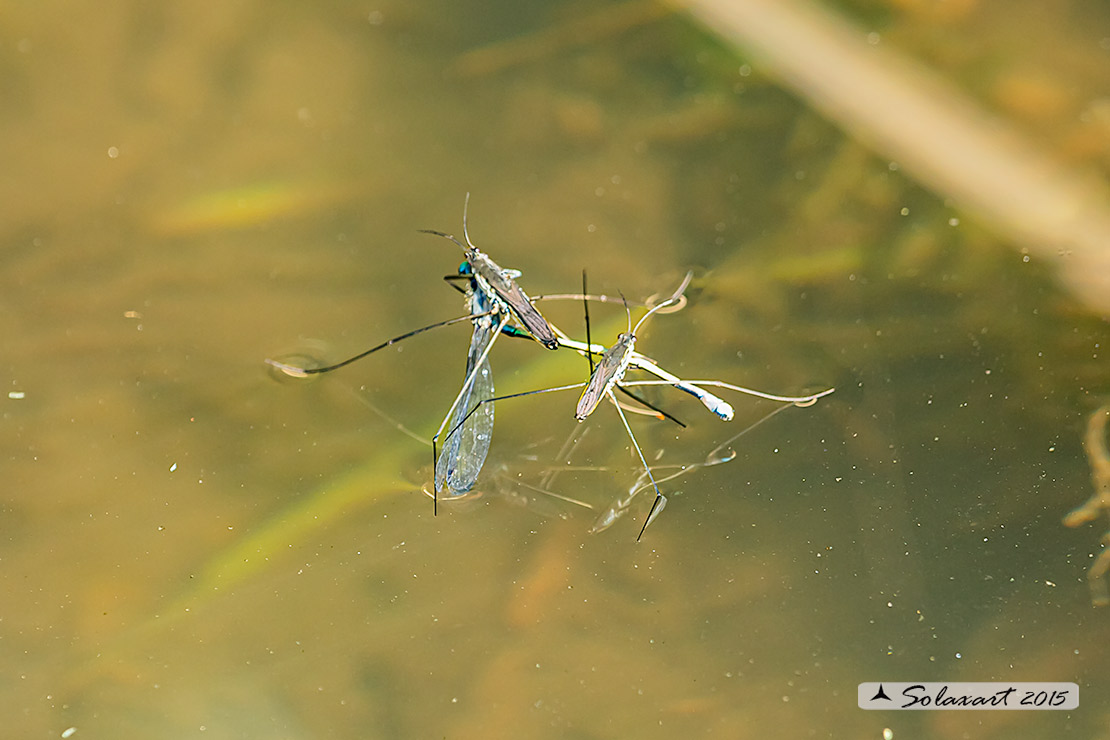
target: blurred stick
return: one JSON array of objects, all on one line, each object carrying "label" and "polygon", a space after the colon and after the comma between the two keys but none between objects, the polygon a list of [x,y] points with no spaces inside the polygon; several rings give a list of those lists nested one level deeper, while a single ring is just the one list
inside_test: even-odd
[{"label": "blurred stick", "polygon": [[917,63],[888,48],[870,44],[864,32],[807,0],[670,0],[720,36],[742,48],[772,76],[875,151],[894,160],[915,179],[985,221],[1025,251],[1058,263],[1062,279],[1081,300],[1102,313],[1110,313],[1110,195],[1102,178],[1071,169],[1051,157],[1003,121],[988,115],[971,99]]}]

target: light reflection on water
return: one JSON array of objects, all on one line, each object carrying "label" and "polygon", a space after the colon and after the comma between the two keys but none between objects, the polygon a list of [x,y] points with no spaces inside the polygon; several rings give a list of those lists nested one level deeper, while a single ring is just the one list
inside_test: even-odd
[{"label": "light reflection on water", "polygon": [[[1106,390],[1106,328],[1054,289],[1045,266],[1030,265],[758,77],[728,77],[736,61],[675,19],[639,19],[624,31],[474,80],[444,74],[460,52],[568,17],[539,7],[500,20],[408,6],[314,10],[242,4],[201,13],[100,6],[85,17],[12,9],[0,53],[14,104],[0,118],[10,178],[4,189],[3,356],[13,397],[2,397],[6,492],[0,511],[4,714],[23,737],[193,736],[374,737],[881,736],[991,737],[1092,736],[1106,723],[1105,614],[1091,610],[1084,577],[1098,533],[1062,529],[1059,519],[1091,493],[1080,441],[1084,417]],[[674,371],[788,393],[835,384],[839,392],[810,409],[792,409],[735,443],[736,459],[674,481],[668,509],[636,545],[640,507],[602,535],[587,535],[598,511],[627,490],[637,473],[616,415],[599,413],[572,462],[607,469],[561,472],[554,489],[594,507],[594,512],[532,491],[575,425],[569,396],[512,401],[500,410],[482,497],[430,516],[430,453],[366,404],[428,438],[461,382],[468,330],[426,335],[313,384],[276,384],[261,359],[299,350],[337,359],[412,327],[465,312],[457,295],[439,281],[461,257],[415,229],[457,230],[465,191],[471,190],[470,234],[534,293],[574,290],[585,266],[596,290],[645,298],[698,268],[688,309],[652,320],[638,346]],[[856,683],[884,678],[1080,681],[1086,693],[1074,716],[867,716],[852,705]],[[663,463],[694,463],[769,407],[737,401],[742,417],[727,426],[678,393],[651,393],[690,427],[637,423],[637,439]],[[509,392],[585,377],[581,357],[544,357],[533,343],[501,341],[493,362],[498,391]],[[595,340],[624,328],[623,309],[596,310]],[[576,335],[581,307],[567,304],[544,312]],[[920,21],[907,14],[890,22],[904,36]]]}]

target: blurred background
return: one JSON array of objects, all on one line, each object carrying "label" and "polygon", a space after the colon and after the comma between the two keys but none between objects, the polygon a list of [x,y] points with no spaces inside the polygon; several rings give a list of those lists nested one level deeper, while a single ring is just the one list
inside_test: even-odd
[{"label": "blurred background", "polygon": [[[11,738],[613,737],[1110,738],[1110,611],[1094,607],[1087,581],[1107,518],[1068,529],[1062,519],[1095,493],[1083,441],[1088,418],[1109,394],[1110,8],[1094,0],[938,0],[611,2],[339,2],[308,4],[243,1],[213,3],[8,3],[0,7],[0,383],[0,666],[0,709]],[[664,485],[671,504],[636,543],[650,495],[604,533],[589,533],[599,514],[636,482],[638,468],[617,415],[606,407],[577,425],[569,392],[498,403],[493,446],[473,498],[431,510],[431,436],[462,383],[469,330],[465,324],[429,332],[316,381],[283,382],[266,372],[264,358],[296,355],[334,362],[407,330],[464,313],[461,297],[441,281],[463,258],[457,247],[416,229],[458,232],[468,191],[470,237],[535,294],[575,292],[586,268],[593,291],[645,301],[695,272],[686,309],[646,323],[637,347],[673,372],[790,394],[838,388],[810,409],[792,408],[728,442],[777,406],[721,391],[738,409],[727,425],[672,388],[644,392],[689,426],[631,419],[652,464],[692,468]],[[1078,681],[1077,712],[874,712],[856,708],[856,684],[871,680]],[[584,380],[583,358],[505,338],[490,356],[500,394]],[[627,320],[620,304],[591,308],[593,340],[609,343]],[[574,337],[584,335],[581,304],[548,302],[543,313]]]}]

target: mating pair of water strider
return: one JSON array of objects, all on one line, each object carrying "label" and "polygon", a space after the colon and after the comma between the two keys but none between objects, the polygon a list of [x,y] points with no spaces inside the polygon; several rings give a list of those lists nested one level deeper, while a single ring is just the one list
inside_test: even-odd
[{"label": "mating pair of water strider", "polygon": [[[433,438],[434,479],[433,510],[437,510],[439,494],[458,497],[472,490],[487,456],[492,435],[495,402],[523,396],[584,387],[575,410],[575,418],[583,422],[606,398],[613,403],[656,495],[638,535],[637,541],[667,503],[626,418],[625,410],[680,422],[635,394],[628,388],[647,385],[671,385],[695,397],[721,420],[732,421],[733,407],[704,387],[722,388],[786,404],[808,406],[835,390],[831,388],[808,396],[784,396],[766,393],[715,380],[684,380],[666,371],[653,360],[635,350],[636,332],[652,314],[682,302],[693,273],[688,273],[670,298],[651,306],[633,326],[627,302],[622,297],[628,317],[628,328],[610,347],[591,343],[587,305],[591,299],[612,303],[613,297],[587,295],[584,271],[581,295],[538,296],[531,299],[516,282],[522,273],[501,267],[470,242],[467,229],[467,208],[464,203],[463,230],[465,244],[446,232],[420,230],[451,240],[466,253],[456,275],[446,276],[466,297],[468,314],[407,332],[341,362],[325,367],[303,368],[269,359],[265,362],[288,375],[300,377],[332,371],[424,331],[465,321],[472,322],[473,331],[468,353],[464,383]],[[496,397],[488,355],[500,335],[533,339],[548,350],[570,349],[588,358],[590,366],[589,381]],[[545,319],[534,305],[543,298],[582,299],[586,310],[586,342],[573,340]],[[654,379],[627,380],[625,376],[630,369],[644,371]],[[614,390],[631,397],[639,406],[626,406],[617,400]],[[619,505],[622,511],[639,489],[635,488]]]}]

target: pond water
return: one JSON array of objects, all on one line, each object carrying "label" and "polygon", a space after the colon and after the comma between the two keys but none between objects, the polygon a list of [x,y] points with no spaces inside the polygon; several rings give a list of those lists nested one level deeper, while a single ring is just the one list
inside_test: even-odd
[{"label": "pond water", "polygon": [[[762,65],[683,16],[651,3],[331,3],[324,6],[247,1],[203,4],[10,5],[0,34],[1,146],[7,176],[0,185],[3,490],[0,500],[0,705],[12,738],[772,737],[1101,738],[1110,729],[1110,611],[1093,607],[1087,581],[1107,519],[1069,530],[1062,519],[1094,493],[1082,441],[1088,418],[1110,393],[1108,309],[1061,277],[1067,254],[1040,253],[825,117]],[[637,417],[629,420],[658,477],[691,468],[663,485],[670,503],[637,543],[650,493],[605,532],[589,532],[603,510],[628,492],[640,473],[619,417],[606,406],[578,425],[569,392],[499,402],[492,448],[474,497],[431,509],[431,436],[462,383],[469,330],[465,324],[428,332],[312,382],[275,378],[263,360],[297,354],[332,363],[405,331],[464,313],[463,299],[440,279],[456,271],[462,251],[417,229],[458,232],[468,191],[470,237],[536,294],[577,292],[586,268],[592,291],[643,302],[695,272],[685,309],[645,323],[637,347],[683,378],[717,379],[783,394],[838,389],[810,408],[790,408],[732,440],[778,406],[721,390],[738,412],[729,424],[669,387],[642,391],[688,427]],[[917,60],[1018,130],[1040,151],[1103,188],[1110,163],[1110,14],[1098,3],[859,1],[836,9],[876,42]],[[864,712],[856,707],[856,684],[871,680],[1076,681],[1082,688],[1076,712]],[[582,357],[504,338],[490,356],[499,394],[585,380]],[[620,303],[591,307],[592,337],[607,344],[626,326]],[[581,303],[549,301],[543,313],[574,337],[584,336]]]}]

